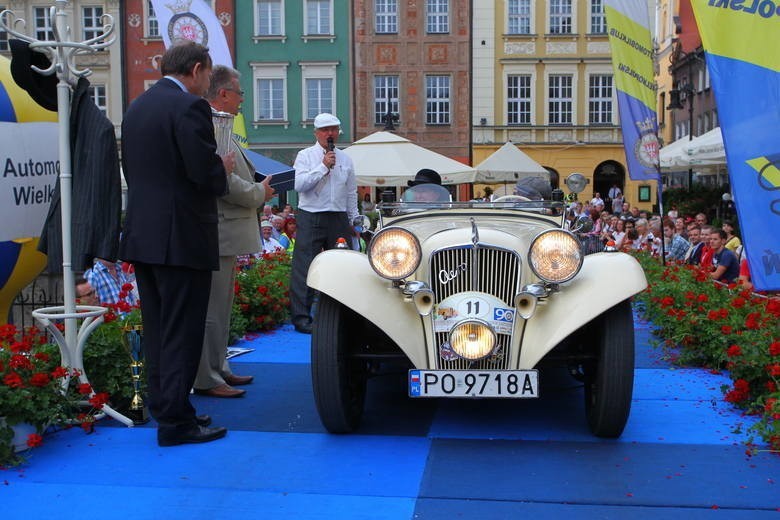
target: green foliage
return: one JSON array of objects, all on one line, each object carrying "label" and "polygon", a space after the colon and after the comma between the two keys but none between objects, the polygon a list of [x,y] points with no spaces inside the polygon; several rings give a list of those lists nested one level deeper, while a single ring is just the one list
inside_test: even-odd
[{"label": "green foliage", "polygon": [[291,257],[286,251],[265,254],[259,259],[253,258],[237,267],[233,313],[231,320],[231,338],[239,339],[248,332],[271,330],[289,318],[289,286],[291,271]]},{"label": "green foliage", "polygon": [[707,273],[694,266],[672,264],[664,267],[654,258],[640,252],[637,256],[645,271],[650,286],[636,298],[657,330],[656,334],[664,339],[663,346],[670,358],[678,364],[707,367],[713,370],[727,370],[734,386],[724,388],[725,400],[750,413],[759,414],[761,418],[753,430],[775,450],[780,450],[780,299],[757,295],[736,285],[727,286],[711,281]]},{"label": "green foliage", "polygon": [[689,189],[686,187],[679,187],[665,188],[663,192],[663,204],[666,209],[672,208],[673,206],[677,208],[679,215],[693,215],[700,213],[710,216],[714,215],[721,202],[723,193],[728,190],[722,186],[706,186],[702,184],[695,184]]}]

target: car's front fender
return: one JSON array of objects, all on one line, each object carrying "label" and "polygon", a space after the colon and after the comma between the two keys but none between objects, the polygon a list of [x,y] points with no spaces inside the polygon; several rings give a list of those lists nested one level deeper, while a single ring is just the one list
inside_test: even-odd
[{"label": "car's front fender", "polygon": [[309,269],[307,283],[310,287],[328,295],[376,325],[388,335],[404,352],[416,367],[426,367],[425,334],[421,318],[412,302],[405,300],[399,289],[392,288],[390,282],[378,276],[371,267],[365,254],[349,250],[327,250],[316,256]]},{"label": "car's front fender", "polygon": [[527,321],[523,335],[519,368],[526,369],[534,367],[545,355],[570,334],[608,309],[645,289],[647,284],[644,272],[639,263],[629,255],[621,253],[599,253],[586,256],[580,273],[571,281],[561,286],[560,291],[553,294],[545,305],[538,306],[534,315]]}]

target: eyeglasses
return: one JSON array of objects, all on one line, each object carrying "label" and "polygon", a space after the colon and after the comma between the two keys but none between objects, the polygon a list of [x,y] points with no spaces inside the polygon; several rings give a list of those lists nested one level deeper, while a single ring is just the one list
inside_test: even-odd
[{"label": "eyeglasses", "polygon": [[225,90],[233,92],[237,94],[241,97],[244,97],[245,95],[245,91],[242,89],[238,90],[230,88],[226,88]]}]

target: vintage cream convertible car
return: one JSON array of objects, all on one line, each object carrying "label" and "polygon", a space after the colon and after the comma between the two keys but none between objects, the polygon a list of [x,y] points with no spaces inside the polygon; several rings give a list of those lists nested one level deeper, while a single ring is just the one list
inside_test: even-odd
[{"label": "vintage cream convertible car", "polygon": [[[395,360],[408,363],[408,396],[446,398],[537,398],[546,365],[563,365],[584,384],[587,421],[593,435],[612,438],[621,435],[629,415],[633,390],[634,334],[630,298],[648,285],[642,269],[633,257],[613,250],[585,255],[578,236],[568,229],[562,193],[558,189],[554,200],[529,200],[523,197],[506,197],[490,202],[419,201],[426,196],[410,197],[416,201],[381,204],[381,220],[365,254],[349,250],[327,250],[316,257],[309,271],[307,284],[321,293],[312,338],[311,362],[315,400],[321,421],[330,433],[347,433],[358,427],[362,416],[367,380]],[[571,176],[566,183],[574,192],[584,186],[582,178]],[[429,193],[443,187],[418,188]]]}]

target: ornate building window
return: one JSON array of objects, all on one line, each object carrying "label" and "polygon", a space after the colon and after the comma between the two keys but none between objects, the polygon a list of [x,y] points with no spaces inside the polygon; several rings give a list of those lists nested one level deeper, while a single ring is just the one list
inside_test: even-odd
[{"label": "ornate building window", "polygon": [[594,74],[589,77],[589,89],[588,93],[589,111],[589,124],[612,124],[613,102],[613,79],[612,75],[604,74]]},{"label": "ornate building window", "polygon": [[427,0],[426,5],[426,33],[449,33],[449,0]]},{"label": "ornate building window", "polygon": [[146,5],[146,22],[145,26],[146,32],[146,36],[150,38],[157,38],[161,37],[159,27],[159,23],[151,0],[147,0]]},{"label": "ornate building window", "polygon": [[573,77],[570,75],[550,75],[548,79],[549,80],[548,95],[548,123],[551,125],[572,125],[573,90]]},{"label": "ornate building window", "polygon": [[255,105],[254,110],[254,120],[261,122],[284,122],[288,121],[287,110],[287,63],[253,63],[252,66],[255,91],[254,92]]},{"label": "ornate building window", "polygon": [[395,114],[399,114],[399,78],[396,74],[392,76],[374,76],[374,100],[375,124],[381,124],[385,122],[385,117],[388,112],[388,99],[390,104],[390,113]]},{"label": "ornate building window", "polygon": [[307,35],[329,35],[333,34],[332,19],[332,6],[330,0],[306,0],[305,5],[305,29],[304,33]]},{"label": "ornate building window", "polygon": [[101,18],[104,12],[102,6],[86,6],[82,8],[82,31],[84,40],[89,40],[98,36],[102,33],[102,25]]},{"label": "ornate building window", "polygon": [[572,0],[550,0],[549,7],[549,12],[550,34],[572,34]]},{"label": "ornate building window", "polygon": [[531,74],[523,74],[521,75],[511,75],[507,77],[507,124],[512,125],[524,125],[531,124]]},{"label": "ornate building window", "polygon": [[103,113],[103,115],[107,116],[107,90],[106,85],[102,84],[93,84],[89,87],[88,91],[98,109]]},{"label": "ornate building window", "polygon": [[398,33],[398,9],[397,0],[375,0],[375,33]]},{"label": "ornate building window", "polygon": [[426,124],[433,125],[437,125],[450,124],[450,76],[444,75],[429,75],[425,77],[426,83]]},{"label": "ornate building window", "polygon": [[607,30],[606,18],[604,10],[604,0],[591,0],[590,5],[590,32],[593,34],[606,34]]},{"label": "ornate building window", "polygon": [[507,30],[508,34],[531,34],[531,0],[508,0],[508,19]]},{"label": "ornate building window", "polygon": [[35,7],[33,12],[34,16],[34,30],[36,39],[42,41],[54,41],[54,36],[50,14],[50,10],[49,7]]},{"label": "ornate building window", "polygon": [[255,35],[260,36],[282,36],[284,33],[284,17],[283,0],[256,0],[256,7],[255,11],[256,15]]}]

